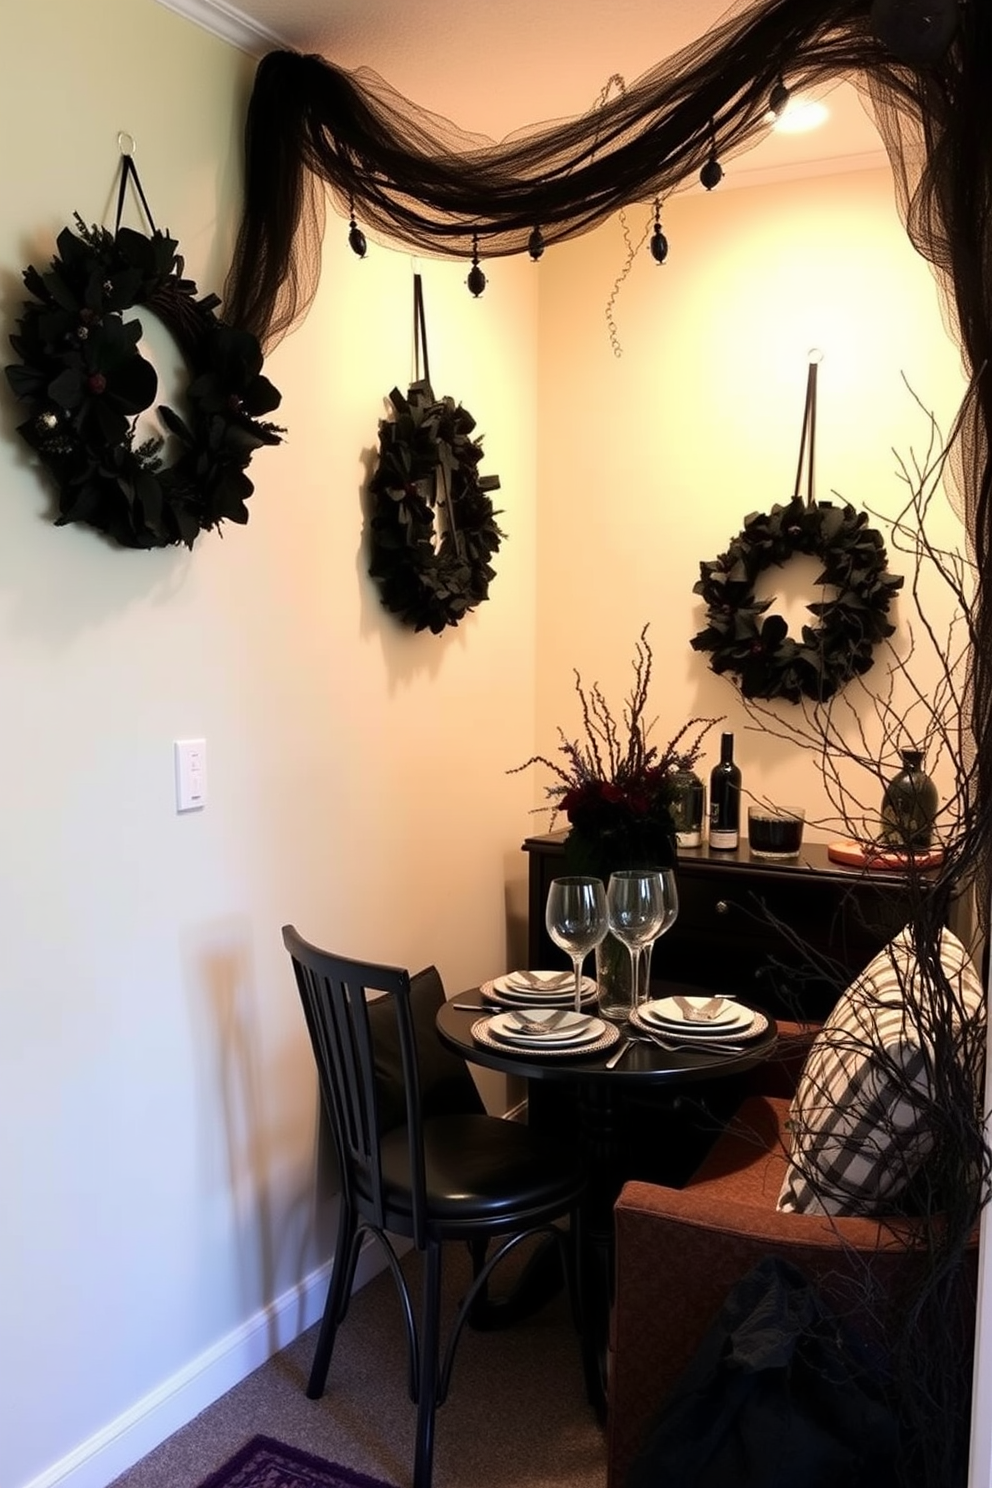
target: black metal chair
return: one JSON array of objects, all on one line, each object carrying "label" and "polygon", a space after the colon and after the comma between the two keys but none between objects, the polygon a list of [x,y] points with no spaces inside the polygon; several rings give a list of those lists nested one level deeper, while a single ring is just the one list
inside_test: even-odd
[{"label": "black metal chair", "polygon": [[[336,1144],[342,1187],[335,1257],[307,1391],[311,1399],[323,1394],[337,1330],[347,1311],[362,1234],[368,1230],[380,1243],[400,1295],[409,1349],[409,1392],[418,1408],[413,1488],[431,1488],[435,1408],[446,1400],[457,1339],[496,1264],[519,1242],[538,1233],[556,1236],[575,1301],[573,1246],[583,1177],[557,1147],[521,1123],[485,1115],[477,1096],[468,1096],[454,1066],[459,1066],[475,1092],[464,1065],[442,1051],[433,1029],[423,1028],[425,1007],[443,991],[433,969],[415,1006],[423,1029],[419,1060],[410,979],[405,970],[348,960],[311,946],[289,925],[282,936],[291,957],[317,1065],[322,1099]],[[467,1241],[475,1259],[473,1280],[457,1314],[442,1357],[439,1320],[442,1244],[452,1239]],[[425,1258],[424,1289],[419,1337],[407,1284],[388,1234],[408,1237]],[[421,1061],[432,1062],[425,1099]],[[572,1219],[568,1232],[554,1223],[567,1215]],[[500,1242],[486,1259],[489,1241]]]}]

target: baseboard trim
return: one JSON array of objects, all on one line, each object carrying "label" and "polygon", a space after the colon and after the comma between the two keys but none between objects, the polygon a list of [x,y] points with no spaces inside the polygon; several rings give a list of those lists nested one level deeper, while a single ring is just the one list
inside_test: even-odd
[{"label": "baseboard trim", "polygon": [[[328,1261],[272,1302],[59,1461],[28,1482],[22,1488],[103,1488],[319,1320],[322,1314],[331,1265]],[[355,1284],[356,1292],[385,1266],[381,1247],[367,1237],[359,1258]]]}]

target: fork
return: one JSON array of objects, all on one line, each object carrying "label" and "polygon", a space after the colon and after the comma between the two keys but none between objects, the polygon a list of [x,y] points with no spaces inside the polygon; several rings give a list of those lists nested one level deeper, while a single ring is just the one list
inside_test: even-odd
[{"label": "fork", "polygon": [[744,1046],[738,1043],[728,1042],[710,1037],[700,1039],[682,1038],[675,1040],[667,1040],[663,1036],[644,1032],[639,1032],[632,1036],[640,1041],[654,1044],[668,1052],[679,1052],[685,1050],[692,1052],[704,1052],[708,1050],[718,1053],[732,1054],[744,1052]]},{"label": "fork", "polygon": [[627,1035],[622,1038],[616,1050],[605,1063],[605,1069],[610,1070],[615,1068],[634,1041],[634,1035]]}]

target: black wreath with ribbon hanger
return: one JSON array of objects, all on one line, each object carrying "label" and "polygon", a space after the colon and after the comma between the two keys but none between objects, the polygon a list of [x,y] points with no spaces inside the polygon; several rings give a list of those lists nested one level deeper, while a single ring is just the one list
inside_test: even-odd
[{"label": "black wreath with ribbon hanger", "polygon": [[[85,522],[127,548],[150,549],[182,543],[191,548],[200,531],[249,520],[246,502],[254,488],[245,471],[259,446],[279,444],[283,431],[260,418],[277,407],[281,396],[261,371],[263,360],[257,338],[218,319],[216,294],[197,299],[197,285],[185,277],[176,239],[156,229],[132,157],[122,142],[122,161],[115,230],[86,226],[77,213],[75,233],[66,227],[57,238],[58,253],[45,274],[29,266],[22,277],[34,299],[26,303],[11,342],[21,361],[6,368],[7,380],[30,414],[18,430],[53,478],[60,494],[56,525]],[[141,322],[124,314],[139,306],[157,315],[183,354],[190,375],[182,414],[163,405],[157,409],[176,456],[165,466],[162,438],[136,439],[136,418],[152,406],[157,392],[157,372],[140,352]],[[151,236],[120,226],[128,181],[132,179],[151,228]]]},{"label": "black wreath with ribbon hanger", "polygon": [[[745,698],[827,701],[848,682],[872,668],[875,646],[895,631],[887,612],[904,579],[889,572],[883,536],[868,525],[868,515],[851,507],[813,500],[817,361],[811,358],[795,491],[789,503],[746,516],[741,532],[715,560],[700,562],[700,577],[693,589],[707,604],[707,626],[690,640],[694,650],[708,652],[712,671],[735,676]],[[833,596],[807,606],[816,623],[803,626],[798,640],[791,636],[786,621],[776,613],[768,614],[775,597],[758,600],[755,591],[757,578],[772,566],[782,567],[797,554],[813,555],[823,564],[816,586],[834,589]],[[808,497],[800,497],[804,459],[808,451]]]},{"label": "black wreath with ribbon hanger", "polygon": [[414,275],[414,332],[416,377],[405,398],[395,387],[390,395],[394,418],[379,421],[379,460],[370,482],[370,575],[377,583],[384,606],[417,631],[428,629],[438,635],[488,598],[489,584],[496,575],[490,563],[504,536],[496,524],[496,513],[488,493],[499,488],[499,476],[478,473],[483,453],[480,441],[472,438],[477,422],[466,409],[449,397],[434,398],[430,378],[421,275]]}]

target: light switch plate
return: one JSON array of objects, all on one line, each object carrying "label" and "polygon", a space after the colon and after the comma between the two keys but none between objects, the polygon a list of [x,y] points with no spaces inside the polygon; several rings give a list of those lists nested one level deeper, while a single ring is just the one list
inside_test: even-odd
[{"label": "light switch plate", "polygon": [[177,813],[201,809],[206,805],[207,789],[205,738],[174,741]]}]

